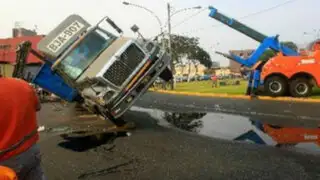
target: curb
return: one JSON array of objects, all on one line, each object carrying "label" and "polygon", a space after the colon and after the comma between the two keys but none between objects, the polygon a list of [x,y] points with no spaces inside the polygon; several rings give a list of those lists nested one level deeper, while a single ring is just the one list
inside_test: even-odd
[{"label": "curb", "polygon": [[320,103],[320,99],[312,99],[302,98],[282,97],[268,97],[266,96],[252,97],[244,95],[238,95],[222,94],[210,93],[206,93],[186,92],[179,92],[175,91],[159,90],[149,89],[149,91],[154,92],[162,93],[163,94],[182,95],[189,96],[208,97],[227,98],[240,99],[251,100],[255,100],[255,99],[259,100],[272,101],[291,102],[296,102],[315,103]]}]

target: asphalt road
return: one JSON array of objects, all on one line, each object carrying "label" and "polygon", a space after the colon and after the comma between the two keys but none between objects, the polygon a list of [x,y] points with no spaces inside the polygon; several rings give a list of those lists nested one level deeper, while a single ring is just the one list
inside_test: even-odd
[{"label": "asphalt road", "polygon": [[[90,138],[64,139],[46,132],[41,133],[40,144],[43,156],[43,166],[49,180],[62,179],[173,179],[287,179],[320,179],[320,156],[289,151],[260,145],[239,143],[201,136],[176,129],[163,127],[158,125],[158,120],[146,112],[130,111],[124,115],[125,120],[135,122],[137,126],[132,132],[132,136],[114,138],[110,135],[106,136],[99,141],[94,141]],[[82,120],[74,110],[72,105],[67,106],[48,104],[44,104],[39,116],[39,123],[47,128],[53,127],[58,128],[63,127],[71,121]],[[179,101],[168,96],[149,94],[136,104],[140,106],[161,108],[159,103],[166,101],[162,108],[182,111],[194,109],[202,99],[193,100],[189,98]],[[168,103],[172,102],[184,104],[183,107],[168,106]],[[193,101],[193,105],[188,104],[189,101]],[[205,107],[212,106],[208,103]]]}]

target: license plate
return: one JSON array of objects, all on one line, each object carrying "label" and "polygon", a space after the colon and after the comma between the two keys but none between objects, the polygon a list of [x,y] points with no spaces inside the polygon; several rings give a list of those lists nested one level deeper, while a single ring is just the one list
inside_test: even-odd
[{"label": "license plate", "polygon": [[69,40],[76,34],[86,26],[78,21],[75,21],[71,24],[64,30],[54,39],[47,45],[47,48],[51,50],[51,51],[55,53],[56,52],[60,50],[60,48],[64,46],[68,41]]}]

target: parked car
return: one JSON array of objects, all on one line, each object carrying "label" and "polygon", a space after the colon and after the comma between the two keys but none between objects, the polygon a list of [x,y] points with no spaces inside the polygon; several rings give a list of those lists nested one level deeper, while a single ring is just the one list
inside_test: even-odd
[{"label": "parked car", "polygon": [[210,80],[211,79],[211,75],[203,75],[202,77],[201,75],[201,80],[204,81]]}]

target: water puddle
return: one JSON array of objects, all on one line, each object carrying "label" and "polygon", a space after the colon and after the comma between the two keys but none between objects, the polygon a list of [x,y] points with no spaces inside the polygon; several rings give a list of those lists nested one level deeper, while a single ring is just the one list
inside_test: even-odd
[{"label": "water puddle", "polygon": [[284,148],[296,151],[316,154],[320,154],[320,127],[310,127],[288,126],[273,124],[269,124],[264,121],[263,122],[256,119],[251,119],[247,117],[220,113],[190,112],[167,112],[155,109],[149,109],[137,107],[132,107],[131,110],[134,111],[145,112],[157,120],[160,126],[178,128],[187,131],[210,137],[234,141],[273,146],[279,148]]}]

